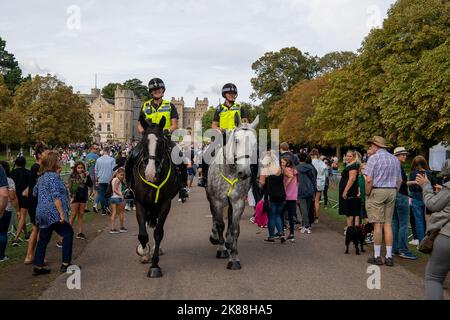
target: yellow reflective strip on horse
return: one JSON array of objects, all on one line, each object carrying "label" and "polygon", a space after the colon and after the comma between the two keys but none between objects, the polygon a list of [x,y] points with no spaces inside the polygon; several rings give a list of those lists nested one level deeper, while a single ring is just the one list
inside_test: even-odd
[{"label": "yellow reflective strip on horse", "polygon": [[235,183],[238,181],[238,178],[236,178],[232,181],[226,177],[225,177],[223,173],[221,173],[221,175],[224,179],[226,182],[230,184],[230,186],[229,190],[227,194],[227,197],[230,197],[232,191],[233,191]]},{"label": "yellow reflective strip on horse", "polygon": [[172,163],[170,161],[170,165],[168,174],[164,181],[158,186],[150,182],[143,178],[139,171],[139,176],[143,182],[156,189],[157,190],[155,199],[155,203],[157,203],[159,198],[160,189],[163,187],[168,180],[171,174],[171,167]]}]

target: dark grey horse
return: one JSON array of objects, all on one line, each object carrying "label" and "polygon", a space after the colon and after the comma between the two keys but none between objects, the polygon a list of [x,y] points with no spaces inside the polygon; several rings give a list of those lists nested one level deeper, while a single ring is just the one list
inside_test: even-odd
[{"label": "dark grey horse", "polygon": [[[250,124],[241,124],[239,117],[235,117],[236,128],[232,131],[225,148],[221,147],[218,149],[213,161],[209,167],[206,191],[213,220],[212,232],[210,238],[210,242],[215,245],[218,245],[216,257],[220,259],[224,259],[229,258],[227,268],[233,270],[241,269],[240,261],[238,257],[237,243],[240,232],[240,219],[245,207],[245,198],[251,186],[251,171],[250,166],[251,160],[255,161],[257,149],[257,141],[255,128],[257,127],[259,120],[259,116]],[[232,206],[232,214],[228,218],[228,224],[225,241],[223,234],[225,228],[224,215],[228,206]]]},{"label": "dark grey horse", "polygon": [[154,233],[154,238],[155,244],[151,261],[151,265],[147,276],[153,278],[162,277],[162,272],[159,266],[160,245],[164,235],[164,224],[171,207],[171,200],[178,194],[178,183],[175,165],[172,162],[170,155],[170,140],[162,134],[165,123],[165,118],[162,118],[159,124],[155,124],[145,121],[142,116],[139,120],[145,131],[141,142],[143,145],[143,153],[139,159],[133,171],[134,175],[134,182],[132,188],[135,195],[136,214],[139,227],[139,233],[138,237],[140,244],[136,249],[137,254],[141,256],[141,262],[145,263],[148,262],[150,252],[148,244],[149,238],[147,231],[147,225],[155,228]]}]

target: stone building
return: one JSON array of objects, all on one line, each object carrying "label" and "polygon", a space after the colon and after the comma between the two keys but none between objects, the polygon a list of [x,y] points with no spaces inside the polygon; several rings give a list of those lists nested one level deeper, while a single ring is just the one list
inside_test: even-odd
[{"label": "stone building", "polygon": [[100,142],[117,141],[123,142],[135,140],[138,136],[136,123],[138,119],[142,103],[134,94],[131,90],[125,90],[118,87],[115,92],[115,96],[114,100],[104,98],[101,94],[99,89],[91,89],[91,94],[80,94],[88,101],[90,110],[95,122],[94,138]]},{"label": "stone building", "polygon": [[207,97],[202,100],[196,98],[195,102],[194,107],[185,107],[185,103],[183,97],[176,99],[172,97],[171,101],[177,109],[179,116],[179,128],[186,128],[190,127],[193,128],[196,120],[202,121],[201,120],[204,114],[208,109],[208,101]]},{"label": "stone building", "polygon": [[[138,140],[140,136],[137,130],[137,125],[140,111],[144,102],[137,98],[131,90],[121,89],[117,86],[114,100],[104,98],[101,94],[100,89],[92,89],[90,94],[78,94],[84,98],[88,102],[90,110],[95,122],[94,139],[98,142],[116,141],[123,142]],[[180,99],[172,98],[171,102],[176,106],[179,116],[179,128],[193,127],[196,120],[201,120],[208,107],[208,98],[201,100],[196,98],[194,107],[185,107],[185,103],[182,96]]]}]

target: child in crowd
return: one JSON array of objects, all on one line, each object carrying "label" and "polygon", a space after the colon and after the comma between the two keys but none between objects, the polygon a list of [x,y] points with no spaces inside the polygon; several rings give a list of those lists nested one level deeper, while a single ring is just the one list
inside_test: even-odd
[{"label": "child in crowd", "polygon": [[[123,188],[125,184],[125,168],[121,167],[117,169],[117,170],[111,183],[112,185],[112,195],[110,201],[112,213],[111,218],[111,229],[109,233],[111,234],[126,233],[127,229],[124,227],[124,223],[125,217],[124,218],[125,210],[125,205],[123,193]],[[120,226],[120,230],[115,229],[115,221],[117,216],[119,216]]]}]

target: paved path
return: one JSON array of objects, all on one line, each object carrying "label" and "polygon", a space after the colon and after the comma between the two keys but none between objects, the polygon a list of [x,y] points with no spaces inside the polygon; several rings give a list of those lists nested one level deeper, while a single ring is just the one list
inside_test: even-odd
[{"label": "paved path", "polygon": [[215,259],[216,248],[208,242],[212,222],[203,188],[194,188],[190,199],[184,204],[178,203],[175,199],[166,223],[163,245],[165,253],[161,258],[160,263],[164,276],[159,279],[151,279],[146,277],[149,265],[139,264],[135,250],[137,243],[137,223],[133,212],[127,214],[128,234],[108,235],[106,227],[103,233],[90,243],[76,263],[82,266],[81,290],[68,290],[66,284],[67,275],[61,275],[42,295],[41,299],[424,299],[424,280],[399,266],[391,268],[381,266],[381,290],[371,290],[367,289],[367,253],[357,257],[352,250],[350,255],[345,255],[343,245],[344,237],[329,229],[323,224],[315,225],[311,235],[302,235],[296,230],[297,243],[267,244],[262,241],[266,234],[266,230],[256,235],[256,226],[248,222],[250,215],[248,209],[241,222],[241,235],[239,241],[240,256],[243,269],[239,271],[231,271],[226,269],[227,260]]}]

